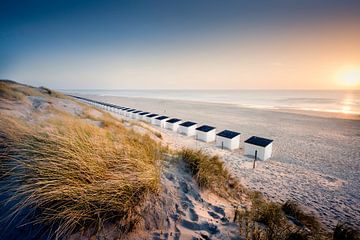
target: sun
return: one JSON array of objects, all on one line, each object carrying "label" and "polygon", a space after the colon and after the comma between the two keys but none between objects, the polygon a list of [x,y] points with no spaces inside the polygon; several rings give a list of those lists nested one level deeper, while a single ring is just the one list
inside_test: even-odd
[{"label": "sun", "polygon": [[338,83],[344,87],[351,88],[360,86],[360,67],[352,66],[345,66],[341,68],[340,68],[337,73],[336,76]]}]

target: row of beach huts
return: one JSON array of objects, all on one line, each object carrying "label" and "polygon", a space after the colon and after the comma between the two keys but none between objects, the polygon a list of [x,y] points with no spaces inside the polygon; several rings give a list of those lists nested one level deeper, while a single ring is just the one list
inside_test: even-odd
[{"label": "row of beach huts", "polygon": [[[212,126],[206,125],[198,126],[197,123],[190,121],[183,121],[177,118],[171,118],[167,116],[160,115],[153,113],[136,109],[102,102],[76,96],[71,96],[81,101],[99,108],[136,120],[141,120],[157,126],[177,132],[186,136],[195,136],[197,140],[209,143],[210,142],[215,142],[216,146],[225,149],[234,150],[240,148],[240,133],[228,130],[224,130],[220,132],[216,133],[216,128]],[[253,136],[244,141],[244,155],[250,157],[255,157],[256,159],[265,160],[269,159],[272,155],[272,146],[273,140],[255,136]]]}]

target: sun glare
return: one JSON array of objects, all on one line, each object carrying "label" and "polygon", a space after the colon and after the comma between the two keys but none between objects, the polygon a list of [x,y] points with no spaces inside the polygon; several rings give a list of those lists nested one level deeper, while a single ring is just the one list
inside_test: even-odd
[{"label": "sun glare", "polygon": [[340,69],[337,73],[337,80],[339,83],[340,84],[345,87],[355,87],[360,86],[360,67],[348,66]]}]

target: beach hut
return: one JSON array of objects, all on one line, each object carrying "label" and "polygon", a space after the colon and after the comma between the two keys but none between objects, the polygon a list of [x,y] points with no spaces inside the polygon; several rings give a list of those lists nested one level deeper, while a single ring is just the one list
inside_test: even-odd
[{"label": "beach hut", "polygon": [[139,110],[137,110],[132,113],[132,117],[133,119],[137,119],[138,113],[143,112]]},{"label": "beach hut", "polygon": [[115,112],[116,108],[116,105],[110,104],[110,109],[108,109],[112,112]]},{"label": "beach hut", "polygon": [[176,132],[178,129],[179,125],[181,121],[181,119],[174,118],[170,118],[172,119],[166,120],[165,124],[165,128],[167,128],[168,129]]},{"label": "beach hut", "polygon": [[130,109],[126,107],[125,106],[122,110],[121,114],[124,116],[126,115],[126,111]]},{"label": "beach hut", "polygon": [[216,128],[211,126],[205,125],[199,126],[201,127],[196,128],[196,139],[202,141],[207,142],[211,142],[215,141],[216,133]]},{"label": "beach hut", "polygon": [[178,132],[187,136],[193,136],[197,133],[196,132],[197,123],[189,121],[185,121],[187,122],[184,122],[180,124],[179,125]]},{"label": "beach hut", "polygon": [[216,135],[216,146],[223,148],[221,149],[227,148],[225,149],[233,150],[239,148],[240,142],[240,133],[228,130],[224,130]]},{"label": "beach hut", "polygon": [[119,106],[118,109],[118,114],[121,114],[124,107]]},{"label": "beach hut", "polygon": [[120,114],[121,114],[123,107],[119,106],[117,108],[117,113]]},{"label": "beach hut", "polygon": [[133,112],[137,110],[135,109],[130,109],[132,110],[128,110],[127,115],[127,117],[132,118]]},{"label": "beach hut", "polygon": [[138,120],[142,120],[142,115],[140,114],[144,113],[148,113],[149,112],[140,111],[140,112],[136,114],[136,119]]},{"label": "beach hut", "polygon": [[118,110],[119,106],[115,105],[113,105],[113,111],[114,113],[118,113]]},{"label": "beach hut", "polygon": [[165,127],[165,124],[166,120],[170,117],[164,116],[158,116],[160,117],[156,117],[154,120],[155,125],[159,126],[163,128]]},{"label": "beach hut", "polygon": [[131,111],[133,111],[135,110],[130,108],[125,111],[125,116],[128,117],[131,115]]},{"label": "beach hut", "polygon": [[244,146],[244,155],[247,156],[257,156],[257,159],[264,160],[265,160],[269,159],[272,155],[272,144],[273,140],[259,137],[255,136],[251,137],[245,141]]},{"label": "beach hut", "polygon": [[159,116],[158,114],[151,113],[147,115],[146,116],[146,121],[152,124],[154,124],[154,122],[155,118]]},{"label": "beach hut", "polygon": [[146,115],[150,113],[148,112],[141,112],[139,115],[139,120],[147,121],[146,120]]}]

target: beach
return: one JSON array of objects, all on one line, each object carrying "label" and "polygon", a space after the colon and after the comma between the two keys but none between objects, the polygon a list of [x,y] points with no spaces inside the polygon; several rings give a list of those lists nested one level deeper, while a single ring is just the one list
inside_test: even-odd
[{"label": "beach", "polygon": [[[168,145],[175,148],[188,147],[199,149],[212,154],[218,154],[225,162],[230,171],[241,180],[244,185],[254,190],[258,190],[271,200],[282,202],[289,200],[295,200],[319,217],[323,224],[330,228],[334,227],[338,222],[347,222],[354,226],[357,226],[360,221],[360,198],[358,194],[360,190],[360,153],[358,149],[360,145],[360,121],[347,119],[331,118],[327,115],[321,116],[312,116],[308,114],[261,109],[246,108],[233,104],[210,103],[190,101],[157,99],[130,97],[117,97],[93,95],[77,94],[79,96],[156,113],[163,115],[194,121],[200,125],[205,124],[215,126],[218,132],[225,129],[241,132],[241,144],[239,150],[231,151],[219,149],[212,143],[203,143],[167,130],[154,127],[162,133],[163,139]],[[253,135],[274,139],[272,159],[265,161],[256,161],[256,168],[252,169],[253,160],[243,157],[243,141]]]}]

